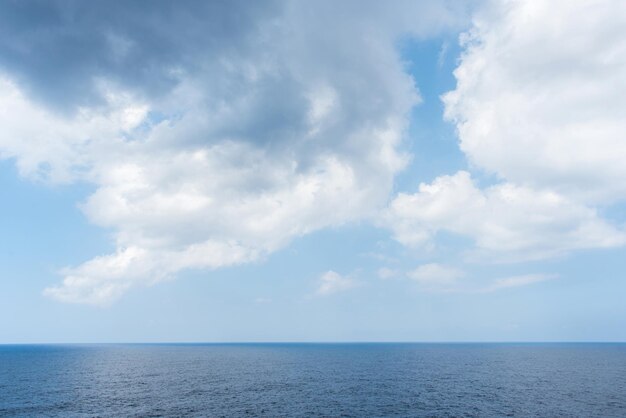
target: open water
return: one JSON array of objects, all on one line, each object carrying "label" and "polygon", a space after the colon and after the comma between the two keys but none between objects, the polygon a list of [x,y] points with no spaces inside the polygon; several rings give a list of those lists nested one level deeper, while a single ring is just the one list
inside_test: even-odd
[{"label": "open water", "polygon": [[626,417],[626,344],[150,344],[123,345],[0,345],[0,416],[68,416],[72,417],[173,416],[269,416],[273,417],[306,416],[382,417],[387,416],[463,416]]}]

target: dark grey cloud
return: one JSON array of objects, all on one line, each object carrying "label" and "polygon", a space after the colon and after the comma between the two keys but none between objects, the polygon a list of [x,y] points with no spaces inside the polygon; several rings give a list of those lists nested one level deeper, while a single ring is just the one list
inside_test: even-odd
[{"label": "dark grey cloud", "polygon": [[203,1],[189,0],[180,2],[164,1],[99,1],[91,2],[67,0],[37,1],[0,1],[0,67],[14,78],[33,96],[58,109],[70,110],[77,106],[93,105],[103,102],[95,83],[101,78],[148,96],[158,95],[168,91],[180,81],[181,75],[199,71],[204,60],[226,55],[246,54],[252,40],[259,36],[258,31],[267,18],[276,14],[278,5],[272,0],[248,1]]}]

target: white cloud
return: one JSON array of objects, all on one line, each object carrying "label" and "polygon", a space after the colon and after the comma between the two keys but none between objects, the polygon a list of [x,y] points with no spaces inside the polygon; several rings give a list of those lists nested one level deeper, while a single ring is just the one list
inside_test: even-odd
[{"label": "white cloud", "polygon": [[529,0],[487,1],[474,16],[472,28],[460,38],[465,49],[455,73],[457,87],[443,97],[446,117],[456,125],[461,147],[473,168],[495,174],[501,183],[482,190],[475,186],[467,172],[438,177],[432,184],[421,184],[417,194],[398,194],[384,216],[397,241],[410,246],[432,246],[437,233],[445,231],[468,237],[475,242],[473,258],[515,261],[555,256],[579,249],[616,247],[626,243],[625,230],[601,219],[598,208],[626,199],[626,118],[626,3],[621,1],[563,0],[548,3]]},{"label": "white cloud", "polygon": [[217,240],[208,240],[203,242],[186,246],[179,250],[156,248],[133,247],[121,248],[114,254],[100,256],[86,262],[79,266],[62,270],[64,278],[60,285],[45,289],[44,294],[65,302],[78,302],[96,305],[108,305],[134,285],[141,283],[148,285],[170,278],[180,270],[191,268],[212,269],[255,260],[260,256],[255,250],[244,247],[235,242],[224,242]]},{"label": "white cloud", "polygon": [[620,0],[560,0],[547,2],[522,0],[508,1],[492,1],[475,17],[473,29],[463,37],[466,48],[455,74],[457,81],[456,89],[444,96],[447,117],[455,123],[459,134],[461,149],[475,166],[490,171],[511,182],[539,189],[547,188],[588,203],[617,201],[626,199],[626,117],[626,3]]},{"label": "white cloud", "polygon": [[79,179],[93,180],[93,169],[97,159],[100,164],[107,164],[110,159],[115,159],[129,147],[124,141],[124,136],[128,135],[141,123],[147,112],[147,107],[143,102],[134,100],[131,95],[107,93],[107,106],[105,110],[80,108],[72,118],[60,115],[32,101],[23,93],[15,82],[0,73],[0,123],[3,127],[0,136],[0,158],[13,158],[21,175],[36,180],[55,183],[64,183]]},{"label": "white cloud", "polygon": [[446,291],[453,290],[457,284],[458,280],[466,274],[463,271],[453,267],[435,263],[430,263],[422,265],[407,273],[407,277],[408,277],[416,282],[423,288],[427,290],[444,290]]},{"label": "white cloud", "polygon": [[626,241],[626,234],[601,219],[595,211],[554,192],[539,191],[509,183],[502,183],[482,190],[475,186],[468,172],[462,171],[454,175],[439,177],[430,184],[420,184],[418,193],[412,194],[399,194],[393,201],[384,216],[396,239],[405,245],[417,247],[431,244],[441,230],[469,237],[474,241],[476,250],[474,256],[503,260],[533,259],[558,255],[572,250],[588,248],[605,248],[623,245]]},{"label": "white cloud", "polygon": [[461,284],[459,279],[464,278],[469,275],[465,271],[446,265],[435,263],[430,263],[419,266],[415,269],[406,273],[407,277],[419,284],[421,290],[430,292],[477,293],[488,293],[506,289],[525,286],[553,279],[558,275],[540,273],[519,275],[495,279],[488,285],[481,287],[475,283],[475,280],[464,280]]},{"label": "white cloud", "polygon": [[[16,52],[41,49],[41,44],[61,46],[73,35],[104,55],[81,54],[64,56],[62,74],[72,74],[73,80],[59,78],[59,88],[47,81],[55,67],[40,69],[28,54],[17,54],[14,62],[1,63],[4,74],[0,83],[0,158],[14,158],[22,175],[48,182],[87,181],[95,186],[95,192],[80,205],[89,220],[113,232],[117,251],[65,269],[62,284],[46,289],[46,294],[67,302],[107,304],[135,285],[158,283],[187,268],[214,268],[258,260],[305,233],[371,216],[386,204],[395,174],[407,164],[407,157],[399,150],[412,108],[420,97],[394,46],[399,35],[424,36],[458,23],[461,13],[442,3],[423,5],[411,2],[367,3],[287,2],[265,7],[204,5],[194,13],[174,13],[168,8],[154,8],[145,28],[133,24],[133,11],[120,8],[103,11],[102,18],[121,35],[111,38],[111,30],[90,23],[90,14],[76,9],[69,33],[64,26],[46,28],[51,41],[10,34],[20,32],[20,25],[5,25],[0,46],[23,38]],[[216,16],[242,25],[222,32],[211,30]],[[144,42],[157,36],[169,41],[156,49]],[[112,51],[100,49],[108,44]]]},{"label": "white cloud", "polygon": [[525,286],[556,278],[558,276],[547,274],[528,274],[526,275],[521,275],[502,278],[496,280],[489,286],[481,290],[481,292],[491,292],[504,289]]},{"label": "white cloud", "polygon": [[319,283],[316,292],[317,295],[322,296],[333,294],[339,292],[345,291],[354,288],[358,283],[352,278],[347,276],[343,276],[333,271],[328,271],[319,278]]}]

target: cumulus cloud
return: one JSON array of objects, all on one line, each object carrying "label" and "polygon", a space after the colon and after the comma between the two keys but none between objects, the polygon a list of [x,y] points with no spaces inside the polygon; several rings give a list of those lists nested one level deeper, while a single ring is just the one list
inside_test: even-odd
[{"label": "cumulus cloud", "polygon": [[347,276],[343,276],[333,271],[328,271],[321,276],[320,275],[318,286],[316,291],[316,295],[323,296],[345,291],[354,288],[358,283],[352,278]]},{"label": "cumulus cloud", "polygon": [[117,159],[128,147],[125,138],[141,123],[147,112],[146,104],[132,99],[130,95],[107,93],[107,109],[103,110],[82,108],[73,118],[65,118],[29,99],[16,83],[5,75],[0,74],[0,123],[4,127],[0,136],[0,158],[14,159],[20,174],[32,179],[56,183],[66,183],[77,179],[94,180],[96,159],[102,162]]},{"label": "cumulus cloud", "polygon": [[474,19],[473,28],[461,38],[466,49],[455,72],[457,88],[444,96],[447,118],[456,124],[462,150],[473,164],[511,182],[541,189],[547,188],[586,202],[613,202],[626,199],[626,118],[626,31],[626,3],[619,0],[560,0],[553,2],[515,0],[490,2]]},{"label": "cumulus cloud", "polygon": [[446,231],[471,238],[475,244],[474,257],[515,261],[555,256],[575,249],[614,247],[626,243],[626,234],[600,218],[596,211],[551,191],[540,191],[508,183],[501,183],[482,190],[475,185],[468,172],[461,171],[454,175],[437,177],[431,184],[420,184],[418,193],[412,194],[400,194],[393,200],[385,214],[385,221],[398,241],[406,245],[416,247],[431,245],[439,232]]},{"label": "cumulus cloud", "polygon": [[597,208],[625,199],[626,144],[624,140],[626,103],[626,44],[620,34],[626,35],[626,6],[620,1],[560,1],[548,4],[522,0],[504,2],[486,2],[474,16],[472,28],[460,37],[464,50],[455,73],[457,88],[443,96],[446,117],[456,125],[461,148],[474,168],[496,174],[501,183],[482,190],[476,186],[467,172],[437,178],[432,184],[422,184],[416,194],[399,194],[386,213],[387,222],[399,242],[414,246],[431,245],[439,230],[470,237],[475,243],[474,256],[513,261],[550,257],[578,249],[615,247],[626,244],[624,230],[602,219]]},{"label": "cumulus cloud", "polygon": [[150,7],[126,2],[109,2],[105,8],[80,2],[53,1],[43,4],[8,2],[0,5],[0,124],[0,157],[14,159],[22,175],[45,182],[89,182],[96,190],[80,206],[89,220],[113,232],[116,251],[63,270],[64,281],[45,292],[62,301],[107,304],[136,284],[152,284],[189,268],[215,268],[257,260],[287,244],[291,239],[315,230],[368,217],[386,204],[395,174],[405,166],[408,157],[399,150],[412,107],[419,102],[419,93],[394,47],[399,36],[426,36],[460,23],[465,12],[446,2],[425,4],[399,1],[384,5],[378,2],[187,2],[183,5],[155,1]]},{"label": "cumulus cloud", "polygon": [[429,184],[421,184],[416,194],[399,193],[383,217],[399,242],[412,246],[432,246],[438,232],[445,231],[468,237],[475,243],[472,257],[513,261],[557,256],[577,249],[614,247],[626,244],[624,229],[600,218],[601,209],[626,199],[626,118],[626,17],[626,4],[620,1],[564,0],[549,3],[525,0],[487,1],[474,14],[472,28],[460,37],[464,51],[455,72],[457,87],[443,96],[446,118],[456,125],[460,146],[473,168],[494,175],[500,183],[480,190],[466,172],[441,176]]}]

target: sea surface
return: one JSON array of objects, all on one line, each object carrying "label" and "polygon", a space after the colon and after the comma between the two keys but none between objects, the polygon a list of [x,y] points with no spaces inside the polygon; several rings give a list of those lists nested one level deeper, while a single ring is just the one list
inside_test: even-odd
[{"label": "sea surface", "polygon": [[272,417],[309,416],[379,417],[388,416],[459,416],[626,417],[626,344],[408,344],[147,344],[111,345],[0,345],[0,416],[75,416],[79,417],[172,416],[268,416]]}]

